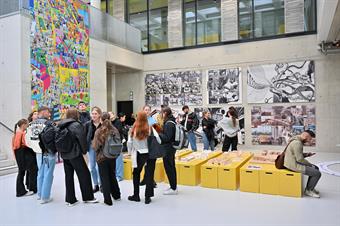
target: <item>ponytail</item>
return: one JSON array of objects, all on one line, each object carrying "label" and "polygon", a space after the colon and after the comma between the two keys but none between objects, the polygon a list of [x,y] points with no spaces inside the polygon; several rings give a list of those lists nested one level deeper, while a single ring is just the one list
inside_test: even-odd
[{"label": "ponytail", "polygon": [[24,124],[28,124],[29,123],[27,119],[23,119],[19,120],[15,125],[14,132],[15,135],[16,132],[18,127],[20,127]]},{"label": "ponytail", "polygon": [[236,127],[236,119],[233,115],[232,118],[233,126]]},{"label": "ponytail", "polygon": [[233,127],[236,127],[236,123],[237,115],[235,108],[231,107],[230,107],[228,112],[230,115],[232,119],[233,125]]},{"label": "ponytail", "polygon": [[14,129],[14,134],[16,134],[17,126],[18,128],[18,123],[16,123]]}]

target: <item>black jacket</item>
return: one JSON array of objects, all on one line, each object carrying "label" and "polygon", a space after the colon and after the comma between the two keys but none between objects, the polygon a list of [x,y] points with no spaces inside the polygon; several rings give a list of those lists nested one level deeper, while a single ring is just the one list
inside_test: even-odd
[{"label": "black jacket", "polygon": [[88,149],[88,144],[86,140],[86,134],[84,128],[84,127],[80,122],[73,119],[66,119],[61,121],[58,125],[59,128],[64,128],[66,125],[68,129],[73,135],[76,140],[71,151],[67,153],[61,153],[61,158],[69,160],[78,157],[83,154],[86,154]]},{"label": "black jacket", "polygon": [[96,129],[98,129],[101,125],[101,124],[96,128],[95,127],[92,121],[92,120],[88,121],[87,121],[84,126],[85,128],[86,139],[88,146],[90,146],[92,141],[93,140]]},{"label": "black jacket", "polygon": [[120,121],[119,118],[116,118],[113,122],[113,126],[117,129],[118,129],[119,132],[121,136],[121,139],[123,139],[127,140],[128,136],[128,130],[125,125],[125,124]]},{"label": "black jacket", "polygon": [[172,116],[164,122],[163,131],[162,133],[159,133],[159,135],[161,139],[163,148],[168,151],[172,151],[175,152],[176,150],[173,146],[173,144],[175,141],[176,127],[174,123],[168,122],[171,121],[172,121],[176,123],[175,120],[176,119]]},{"label": "black jacket", "polygon": [[[210,118],[206,119],[207,118],[203,118],[202,121],[202,126],[203,130],[207,137],[209,141],[213,140],[215,136],[214,128],[215,128],[216,121]],[[204,128],[205,127],[207,128]]]},{"label": "black jacket", "polygon": [[87,122],[91,120],[91,117],[89,112],[85,111],[86,112],[80,112],[79,110],[79,120],[83,125]]},{"label": "black jacket", "polygon": [[187,126],[186,124],[185,130],[188,131],[194,131],[198,129],[199,125],[199,121],[196,114],[193,112],[189,113],[184,114],[183,119],[181,122],[182,125],[185,126],[185,123],[187,115],[188,115]]}]

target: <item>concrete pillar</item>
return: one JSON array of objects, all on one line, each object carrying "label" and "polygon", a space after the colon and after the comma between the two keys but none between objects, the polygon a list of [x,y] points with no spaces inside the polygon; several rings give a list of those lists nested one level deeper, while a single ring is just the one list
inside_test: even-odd
[{"label": "concrete pillar", "polygon": [[221,36],[222,41],[230,41],[237,40],[238,38],[238,1],[236,0],[221,0],[221,32],[222,38]]},{"label": "concrete pillar", "polygon": [[169,48],[182,47],[183,45],[183,23],[182,10],[183,12],[182,4],[182,0],[168,0],[168,40]]},{"label": "concrete pillar", "polygon": [[116,18],[122,21],[125,21],[125,0],[114,0],[113,3],[113,13],[112,15]]},{"label": "concrete pillar", "polygon": [[101,7],[101,1],[99,0],[91,0],[90,3],[90,5],[98,9],[102,8]]},{"label": "concrete pillar", "polygon": [[285,25],[285,33],[302,32],[304,31],[304,0],[286,0],[284,1]]}]

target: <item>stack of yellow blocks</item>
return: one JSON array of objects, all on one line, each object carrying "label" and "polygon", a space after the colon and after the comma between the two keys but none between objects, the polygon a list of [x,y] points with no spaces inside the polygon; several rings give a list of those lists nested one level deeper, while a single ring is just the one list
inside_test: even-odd
[{"label": "stack of yellow blocks", "polygon": [[241,167],[252,157],[252,153],[248,152],[243,152],[239,157],[237,153],[224,153],[215,159],[221,158],[224,154],[223,159],[228,159],[231,163],[226,165],[221,165],[213,164],[209,162],[206,163],[201,166],[201,186],[209,188],[215,188],[231,190],[235,190],[238,188],[240,179],[239,172]]},{"label": "stack of yellow blocks", "polygon": [[188,162],[178,161],[176,164],[178,168],[177,172],[178,182],[179,184],[184,185],[195,186],[201,183],[201,166],[205,163],[210,159],[216,157],[223,153],[220,151],[214,151],[210,153],[209,153],[206,159],[194,159]]},{"label": "stack of yellow blocks", "polygon": [[240,173],[240,191],[260,193],[266,194],[287,196],[294,197],[302,197],[302,177],[300,173],[293,172],[286,170],[280,170],[276,169],[275,165],[271,164],[253,164],[248,162],[241,168]]},{"label": "stack of yellow blocks", "polygon": [[[177,179],[177,183],[179,183],[179,179],[180,175],[179,168],[177,164],[178,159],[179,159],[184,156],[189,154],[193,152],[191,151],[193,150],[187,149],[183,150],[178,150],[175,155],[175,159],[176,163],[175,168],[176,166]],[[163,168],[163,174],[165,175],[164,177],[164,181],[165,183],[169,183],[168,179],[165,172],[164,167]]]}]

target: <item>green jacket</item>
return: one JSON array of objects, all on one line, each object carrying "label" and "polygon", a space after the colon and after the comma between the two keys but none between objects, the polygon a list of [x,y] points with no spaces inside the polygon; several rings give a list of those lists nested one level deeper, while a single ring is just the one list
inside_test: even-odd
[{"label": "green jacket", "polygon": [[298,172],[305,172],[305,166],[303,165],[312,165],[304,158],[303,151],[303,143],[300,137],[301,136],[296,136],[291,139],[291,141],[286,149],[284,161],[284,166],[288,169]]}]

